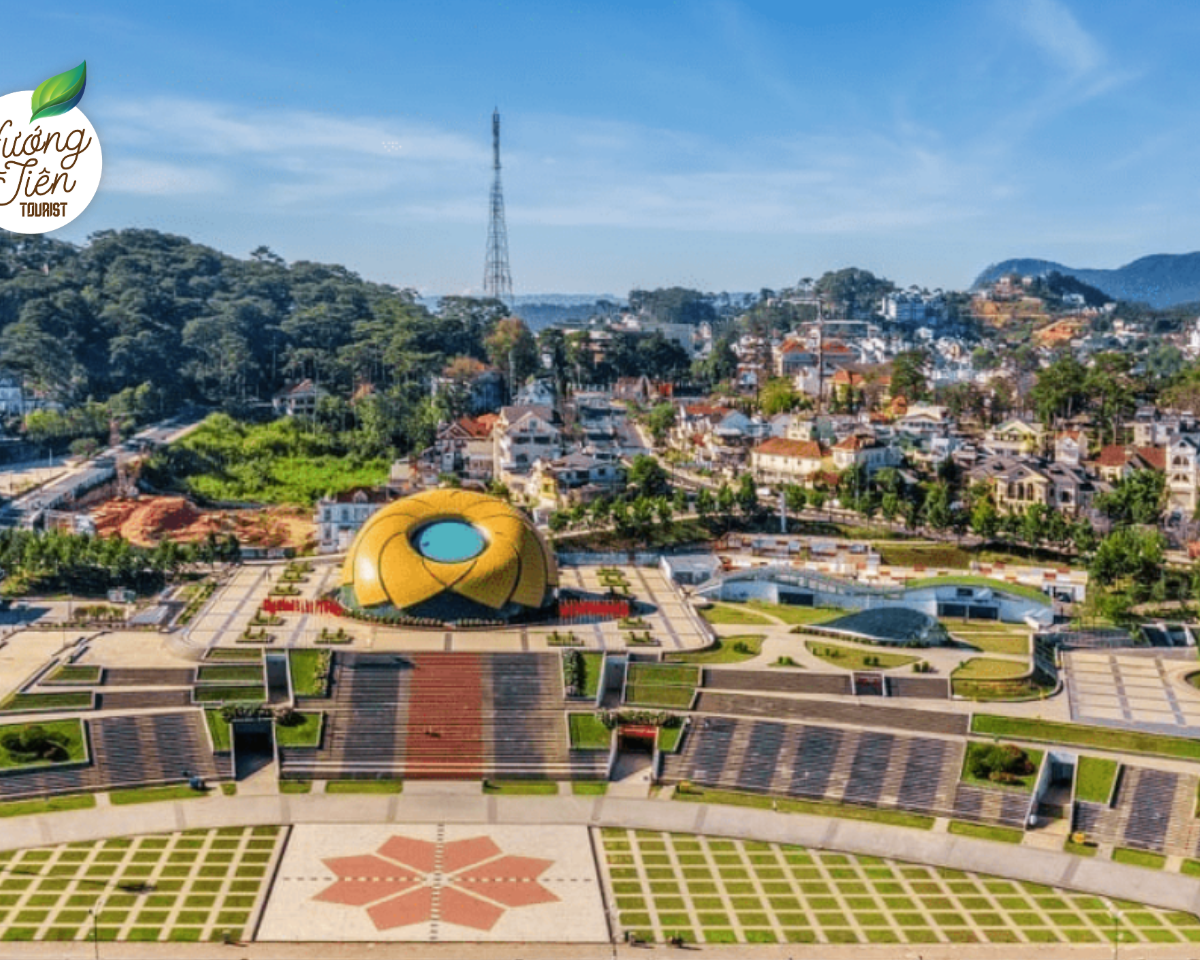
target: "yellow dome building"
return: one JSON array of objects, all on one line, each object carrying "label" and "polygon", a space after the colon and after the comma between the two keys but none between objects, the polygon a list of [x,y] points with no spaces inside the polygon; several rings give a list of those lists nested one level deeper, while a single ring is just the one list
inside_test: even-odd
[{"label": "yellow dome building", "polygon": [[340,592],[344,603],[353,608],[386,615],[395,613],[454,622],[465,619],[507,619],[551,603],[558,580],[554,554],[524,515],[500,498],[460,489],[437,489],[411,495],[382,508],[364,524],[352,544],[342,567]]}]

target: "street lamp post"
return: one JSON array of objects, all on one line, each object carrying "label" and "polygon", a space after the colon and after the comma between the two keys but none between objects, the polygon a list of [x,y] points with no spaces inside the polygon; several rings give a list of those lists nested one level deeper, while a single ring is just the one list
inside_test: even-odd
[{"label": "street lamp post", "polygon": [[1113,908],[1110,914],[1113,921],[1113,960],[1119,960],[1119,945],[1121,938],[1120,922],[1122,915],[1120,911]]}]

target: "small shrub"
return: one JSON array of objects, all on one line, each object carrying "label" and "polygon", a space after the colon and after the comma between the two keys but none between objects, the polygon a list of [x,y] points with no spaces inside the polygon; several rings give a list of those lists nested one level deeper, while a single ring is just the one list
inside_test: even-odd
[{"label": "small shrub", "polygon": [[973,751],[969,763],[969,770],[972,776],[978,779],[1004,783],[1018,782],[1023,778],[1035,772],[1035,767],[1023,749],[1011,744],[995,744]]}]

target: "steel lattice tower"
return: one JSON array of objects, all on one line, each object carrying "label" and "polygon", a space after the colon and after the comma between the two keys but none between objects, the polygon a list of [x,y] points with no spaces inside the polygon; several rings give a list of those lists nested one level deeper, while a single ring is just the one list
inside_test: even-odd
[{"label": "steel lattice tower", "polygon": [[510,303],[512,299],[512,282],[508,256],[507,237],[501,179],[500,146],[500,116],[496,108],[492,117],[494,181],[491,189],[487,252],[485,261],[484,296]]}]

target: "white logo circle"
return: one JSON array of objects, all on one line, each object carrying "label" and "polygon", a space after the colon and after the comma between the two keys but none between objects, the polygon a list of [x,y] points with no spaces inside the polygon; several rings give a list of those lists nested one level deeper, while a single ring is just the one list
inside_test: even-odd
[{"label": "white logo circle", "polygon": [[68,224],[82,213],[95,195],[101,176],[102,158],[99,140],[90,122],[78,107],[61,114],[30,121],[32,90],[0,96],[0,227],[16,233],[41,234]]}]

